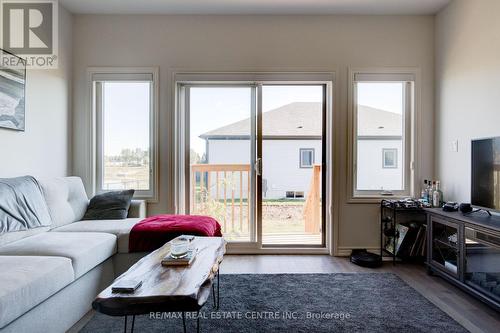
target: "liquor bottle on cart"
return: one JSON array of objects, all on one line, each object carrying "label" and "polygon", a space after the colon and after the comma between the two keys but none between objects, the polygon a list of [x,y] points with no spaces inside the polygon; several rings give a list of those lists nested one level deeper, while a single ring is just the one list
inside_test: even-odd
[{"label": "liquor bottle on cart", "polygon": [[438,207],[442,207],[443,201],[443,193],[440,188],[440,181],[436,181],[435,183],[435,187],[432,196],[432,206],[438,208]]},{"label": "liquor bottle on cart", "polygon": [[422,188],[421,193],[421,197],[422,201],[427,202],[429,202],[428,193],[428,189],[427,180],[424,180],[424,186]]}]

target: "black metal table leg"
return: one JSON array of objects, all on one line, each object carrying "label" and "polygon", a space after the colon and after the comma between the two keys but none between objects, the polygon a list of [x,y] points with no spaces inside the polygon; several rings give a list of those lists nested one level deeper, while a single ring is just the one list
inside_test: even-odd
[{"label": "black metal table leg", "polygon": [[[128,316],[124,316],[124,333],[128,333],[127,332]],[[133,315],[132,318],[131,331],[129,332],[133,333],[134,332],[135,320],[135,315]]]},{"label": "black metal table leg", "polygon": [[183,332],[186,333],[187,331],[186,327],[185,312],[182,312],[183,329]]},{"label": "black metal table leg", "polygon": [[200,333],[200,313],[198,310],[197,315],[197,333]]},{"label": "black metal table leg", "polygon": [[215,284],[212,284],[212,290],[213,302],[213,306],[216,310],[217,308],[216,299],[215,288]]},{"label": "black metal table leg", "polygon": [[217,301],[216,310],[218,310],[220,305],[220,295],[219,291],[220,287],[220,280],[219,276],[220,274],[218,269],[217,274]]},{"label": "black metal table leg", "polygon": [[396,263],[396,239],[397,235],[396,214],[396,209],[394,209],[393,212],[393,225],[394,229],[393,236],[393,267]]},{"label": "black metal table leg", "polygon": [[[219,299],[220,294],[219,289],[220,282],[219,275],[219,271],[217,271],[216,274],[217,278],[217,282],[215,283],[215,280],[212,284],[212,288],[213,304],[214,304],[213,307],[217,310],[219,309],[220,297]],[[216,289],[215,285],[216,283],[217,285],[217,293],[215,289],[215,287]]]}]

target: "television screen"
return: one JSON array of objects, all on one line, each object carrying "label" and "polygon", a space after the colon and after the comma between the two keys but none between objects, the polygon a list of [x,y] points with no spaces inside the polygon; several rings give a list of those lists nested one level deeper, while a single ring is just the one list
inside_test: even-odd
[{"label": "television screen", "polygon": [[500,210],[500,136],[496,138],[473,140],[472,145],[471,203],[472,205],[483,208],[494,210]]}]

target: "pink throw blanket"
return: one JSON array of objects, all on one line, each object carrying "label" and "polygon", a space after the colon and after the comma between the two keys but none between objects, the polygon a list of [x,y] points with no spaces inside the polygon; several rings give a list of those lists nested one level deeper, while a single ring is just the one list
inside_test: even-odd
[{"label": "pink throw blanket", "polygon": [[214,219],[208,216],[186,215],[157,215],[145,219],[135,225],[132,229],[129,236],[129,252],[149,252],[159,248],[169,241],[181,235],[190,235],[201,236],[222,237],[220,224]]}]

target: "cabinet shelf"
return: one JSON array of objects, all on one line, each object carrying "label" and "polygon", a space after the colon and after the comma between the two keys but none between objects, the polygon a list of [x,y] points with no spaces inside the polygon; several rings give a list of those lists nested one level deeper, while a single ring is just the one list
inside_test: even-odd
[{"label": "cabinet shelf", "polygon": [[433,239],[433,243],[434,242],[447,247],[453,250],[458,252],[458,245],[456,244],[454,244],[448,241],[444,241],[440,239]]}]

